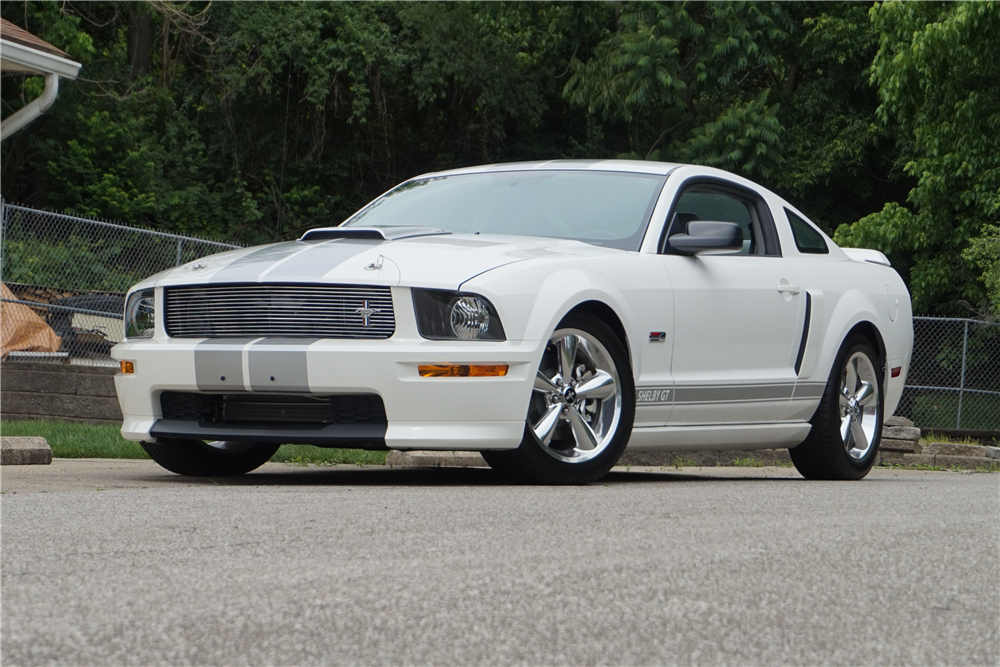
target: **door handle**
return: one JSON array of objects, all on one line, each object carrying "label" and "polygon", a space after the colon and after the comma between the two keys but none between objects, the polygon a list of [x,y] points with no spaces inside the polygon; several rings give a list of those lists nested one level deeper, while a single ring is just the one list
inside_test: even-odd
[{"label": "door handle", "polygon": [[794,295],[799,294],[801,290],[799,286],[795,284],[785,283],[780,283],[776,288],[779,293],[785,294],[785,293]]}]

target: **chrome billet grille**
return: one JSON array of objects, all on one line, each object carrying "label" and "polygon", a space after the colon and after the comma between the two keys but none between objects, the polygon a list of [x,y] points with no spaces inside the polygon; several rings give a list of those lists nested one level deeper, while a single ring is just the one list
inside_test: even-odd
[{"label": "chrome billet grille", "polygon": [[275,285],[257,284],[223,285],[165,288],[165,325],[168,336],[180,338],[262,337],[266,336],[355,339],[386,339],[394,334],[395,322],[389,287],[289,284]]}]

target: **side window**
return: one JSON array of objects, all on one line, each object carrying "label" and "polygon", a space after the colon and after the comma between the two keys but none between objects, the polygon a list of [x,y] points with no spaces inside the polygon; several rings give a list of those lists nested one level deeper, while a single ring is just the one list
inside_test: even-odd
[{"label": "side window", "polygon": [[733,222],[741,227],[743,234],[743,249],[729,254],[738,255],[765,254],[765,245],[761,227],[755,207],[749,202],[741,198],[713,189],[695,185],[686,189],[678,198],[669,234],[684,233],[688,222],[695,220],[703,220]]},{"label": "side window", "polygon": [[789,222],[797,248],[801,253],[808,254],[828,254],[829,250],[825,240],[822,235],[818,232],[808,223],[800,217],[786,208],[785,213]]}]

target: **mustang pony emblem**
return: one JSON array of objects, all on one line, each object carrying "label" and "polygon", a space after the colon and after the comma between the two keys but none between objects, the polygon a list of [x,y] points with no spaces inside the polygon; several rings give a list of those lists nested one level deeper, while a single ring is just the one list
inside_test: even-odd
[{"label": "mustang pony emblem", "polygon": [[352,311],[364,318],[363,326],[367,327],[370,326],[370,317],[374,314],[381,312],[381,309],[371,308],[369,300],[363,300],[363,306]]}]

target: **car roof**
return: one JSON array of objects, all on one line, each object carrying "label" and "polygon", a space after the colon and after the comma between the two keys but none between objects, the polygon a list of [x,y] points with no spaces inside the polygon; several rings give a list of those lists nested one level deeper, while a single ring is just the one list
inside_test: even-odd
[{"label": "car roof", "polygon": [[638,160],[550,160],[544,161],[503,163],[461,168],[425,174],[419,177],[511,171],[548,170],[609,171],[639,173],[665,176],[678,167],[685,166],[680,164]]}]

